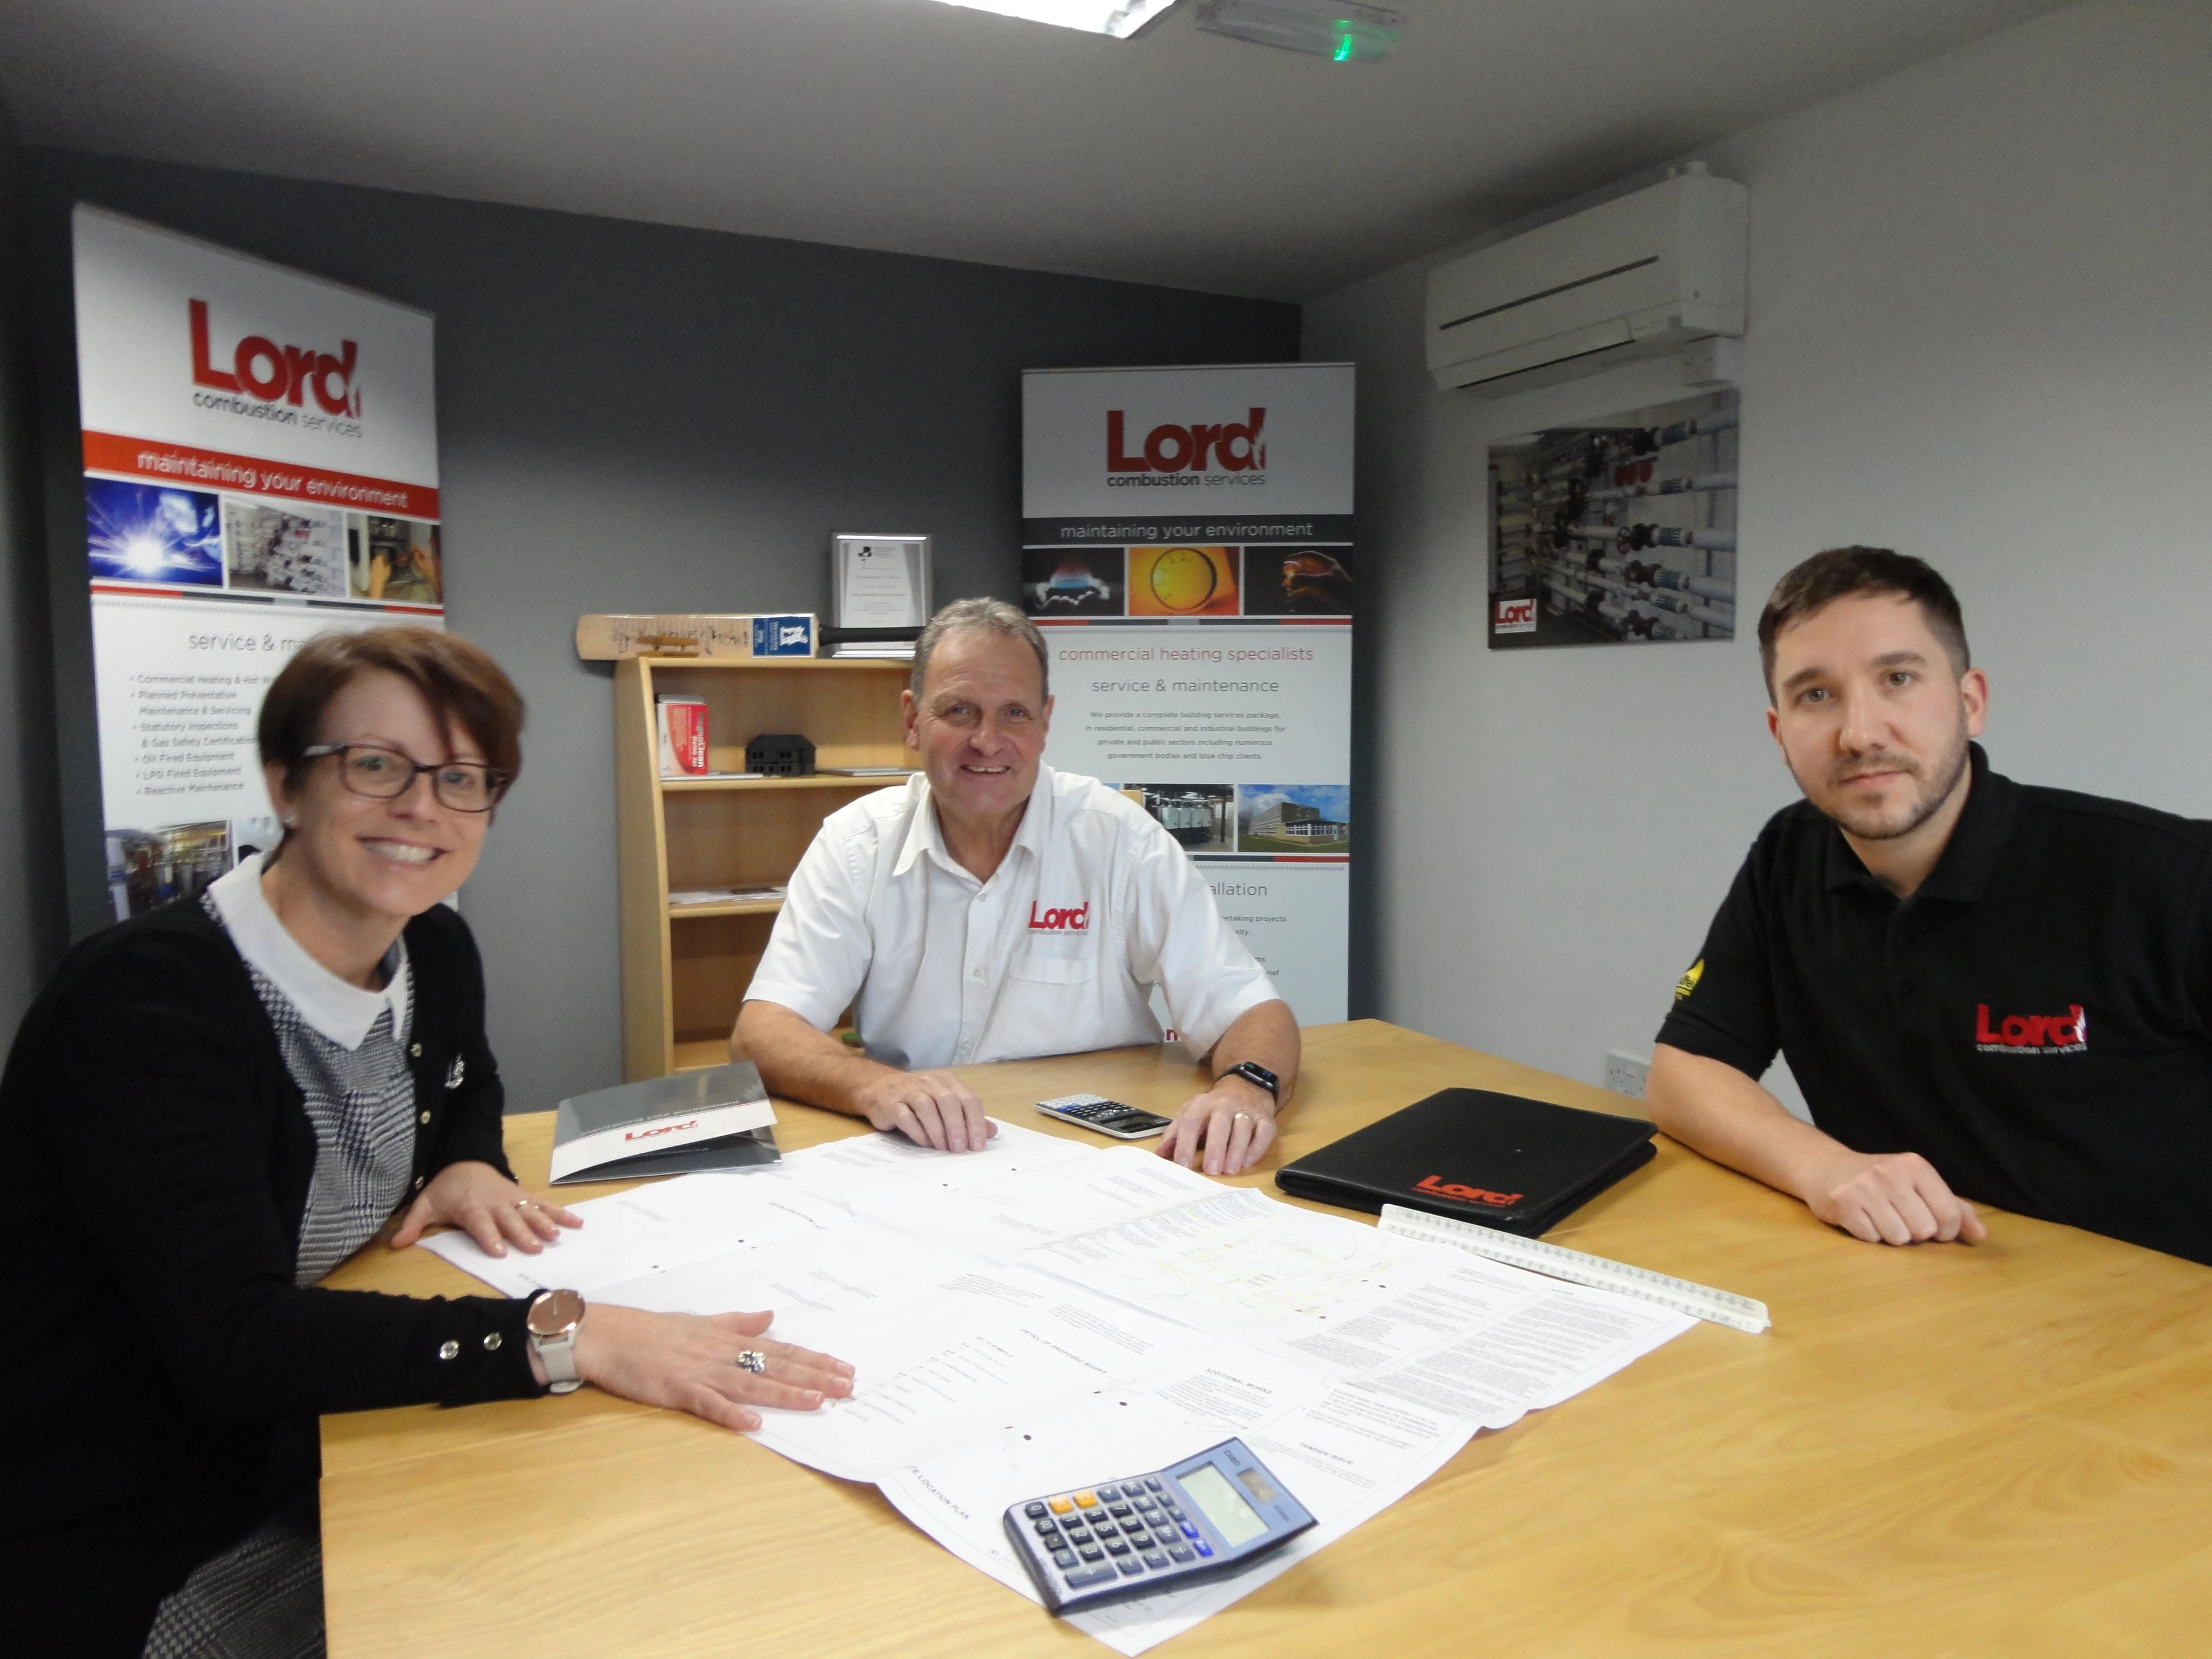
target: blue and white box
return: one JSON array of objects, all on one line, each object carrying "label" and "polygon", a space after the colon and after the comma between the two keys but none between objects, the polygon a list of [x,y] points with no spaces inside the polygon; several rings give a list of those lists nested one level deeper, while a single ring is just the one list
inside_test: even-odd
[{"label": "blue and white box", "polygon": [[815,652],[815,617],[810,614],[755,616],[751,620],[751,654],[756,657],[811,657]]}]

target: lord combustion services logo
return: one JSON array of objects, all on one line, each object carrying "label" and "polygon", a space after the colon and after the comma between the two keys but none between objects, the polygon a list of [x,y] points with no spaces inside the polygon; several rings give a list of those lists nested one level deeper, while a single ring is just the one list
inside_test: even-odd
[{"label": "lord combustion services logo", "polygon": [[[353,437],[362,436],[362,396],[356,381],[359,347],[352,339],[341,340],[336,351],[313,345],[283,344],[260,332],[241,334],[229,349],[228,368],[217,366],[209,302],[195,297],[188,302],[195,405],[246,417]],[[306,408],[310,396],[319,414]]]},{"label": "lord combustion services logo", "polygon": [[1111,409],[1106,412],[1106,471],[1109,487],[1265,485],[1267,450],[1263,437],[1267,411],[1265,407],[1251,406],[1242,422],[1180,424],[1166,422],[1150,429],[1133,454],[1127,450],[1126,410]]}]

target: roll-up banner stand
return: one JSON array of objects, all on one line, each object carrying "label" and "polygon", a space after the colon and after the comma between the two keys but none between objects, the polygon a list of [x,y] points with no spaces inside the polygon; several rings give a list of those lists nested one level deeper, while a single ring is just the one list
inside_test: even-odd
[{"label": "roll-up banner stand", "polygon": [[80,204],[73,216],[75,314],[98,738],[110,902],[118,920],[199,890],[278,832],[256,754],[254,723],[264,690],[290,655],[316,634],[404,621],[443,627],[444,592],[434,416],[432,318],[427,313]]},{"label": "roll-up banner stand", "polygon": [[1346,1018],[1351,758],[1354,368],[1346,363],[1029,372],[1024,376],[1024,609],[1046,630],[1056,704],[1046,759],[1058,769],[1098,776],[1142,804],[1189,853],[1212,888],[1222,913],[1267,969],[1300,1024],[1335,1023]]}]

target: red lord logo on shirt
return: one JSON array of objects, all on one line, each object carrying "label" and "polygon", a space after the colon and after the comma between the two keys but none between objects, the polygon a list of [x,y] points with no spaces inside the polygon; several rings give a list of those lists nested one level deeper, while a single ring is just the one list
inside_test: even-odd
[{"label": "red lord logo on shirt", "polygon": [[1077,908],[1055,908],[1039,912],[1036,903],[1033,900],[1027,928],[1035,931],[1084,931],[1087,929],[1088,902]]},{"label": "red lord logo on shirt", "polygon": [[2007,1015],[1992,1025],[1990,1006],[1978,1003],[1975,1039],[1978,1052],[2080,1053],[2087,1047],[2086,1012],[2081,1005],[2070,1005],[2065,1014]]}]

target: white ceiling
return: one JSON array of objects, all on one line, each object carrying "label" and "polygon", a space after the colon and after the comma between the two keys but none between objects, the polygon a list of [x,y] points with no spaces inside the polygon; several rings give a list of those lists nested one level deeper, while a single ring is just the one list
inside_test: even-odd
[{"label": "white ceiling", "polygon": [[27,143],[732,231],[1286,299],[1309,298],[2043,11],[2061,0],[1392,0],[1409,20],[1399,52],[1382,65],[1341,65],[1196,32],[1186,0],[1142,39],[1121,43],[923,0],[7,0],[0,5],[0,90]]}]

